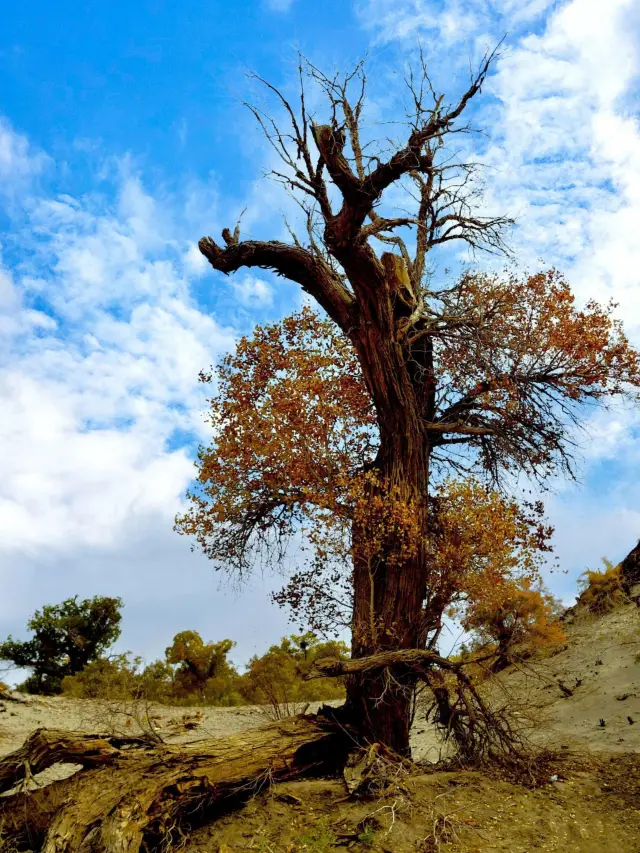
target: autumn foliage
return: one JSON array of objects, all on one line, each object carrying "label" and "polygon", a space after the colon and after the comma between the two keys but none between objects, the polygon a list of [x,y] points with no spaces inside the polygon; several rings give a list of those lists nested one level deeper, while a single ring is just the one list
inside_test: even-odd
[{"label": "autumn foliage", "polygon": [[[243,338],[217,370],[217,391],[211,402],[211,421],[218,433],[215,447],[199,451],[199,490],[192,495],[192,511],[177,522],[181,531],[196,534],[206,552],[221,565],[235,564],[241,571],[250,567],[252,559],[280,560],[293,536],[300,536],[307,563],[294,571],[276,601],[290,608],[299,625],[327,633],[351,626],[353,602],[351,554],[353,523],[366,532],[365,556],[373,572],[386,537],[404,542],[395,555],[400,565],[414,549],[418,532],[410,506],[399,499],[389,500],[389,491],[367,489],[374,474],[369,469],[377,449],[374,412],[351,347],[328,322],[306,308],[278,323],[257,329],[251,338]],[[520,578],[535,581],[552,532],[544,522],[542,504],[518,504],[470,477],[456,480],[444,479],[435,487],[431,502],[424,631],[431,641],[441,627],[444,613],[454,604],[462,609],[467,598],[480,599],[498,583]],[[203,381],[213,382],[213,374],[203,374]]]},{"label": "autumn foliage", "polygon": [[473,598],[464,616],[464,627],[475,635],[475,648],[483,656],[490,650],[495,656],[490,665],[490,669],[499,670],[512,663],[526,659],[540,653],[559,649],[566,640],[559,618],[559,608],[551,595],[542,590],[534,588],[529,580],[518,583],[499,583],[492,590],[486,589],[481,597]]},{"label": "autumn foliage", "polygon": [[323,658],[346,659],[349,654],[346,645],[339,641],[321,641],[312,633],[301,634],[283,638],[280,644],[271,646],[263,656],[254,656],[249,662],[242,684],[242,694],[250,703],[266,707],[271,717],[277,719],[302,711],[313,701],[344,698],[344,685],[340,679],[312,680],[305,679],[316,661]]},{"label": "autumn foliage", "polygon": [[[352,564],[338,597],[351,599],[352,656],[424,648],[437,634],[441,600],[433,586],[439,571],[433,564],[435,499],[445,479],[474,475],[483,483],[508,490],[517,474],[541,480],[559,470],[574,472],[575,429],[589,408],[640,386],[640,364],[610,306],[579,305],[559,272],[487,274],[472,269],[449,281],[430,274],[429,253],[448,243],[501,251],[509,218],[478,212],[477,163],[460,161],[454,135],[471,128],[460,118],[487,80],[494,54],[485,57],[465,92],[449,106],[434,90],[423,55],[407,74],[406,127],[397,143],[373,133],[380,121],[365,121],[367,81],[364,63],[349,73],[326,75],[310,62],[299,61],[300,96],[295,103],[269,82],[264,84],[278,114],[274,119],[263,106],[251,108],[279,162],[270,175],[293,195],[303,213],[289,241],[241,239],[241,224],[222,230],[222,243],[203,236],[198,247],[216,272],[228,275],[249,267],[269,270],[298,284],[326,315],[326,331],[316,338],[311,317],[290,318],[285,325],[257,330],[223,366],[212,407],[215,442],[201,452],[191,507],[176,525],[220,565],[245,572],[259,559],[283,564],[293,535],[302,536],[323,568],[339,554]],[[346,713],[364,735],[408,755],[411,698],[417,675],[399,666],[393,679],[367,668],[348,682]],[[309,114],[307,87],[313,88],[317,110]],[[338,349],[344,371],[327,349]],[[307,577],[322,592],[317,573]],[[318,121],[324,104],[326,123]]]},{"label": "autumn foliage", "polygon": [[603,557],[603,570],[586,570],[580,578],[581,591],[577,600],[577,609],[600,615],[607,612],[622,603],[627,599],[622,571],[621,567],[615,565]]}]

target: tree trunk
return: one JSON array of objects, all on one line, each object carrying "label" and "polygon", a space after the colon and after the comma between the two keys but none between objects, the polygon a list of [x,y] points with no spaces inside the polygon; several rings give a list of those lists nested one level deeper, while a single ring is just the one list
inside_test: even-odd
[{"label": "tree trunk", "polygon": [[[381,489],[391,508],[395,501],[411,516],[410,541],[407,541],[407,531],[392,529],[385,539],[382,552],[372,558],[369,547],[372,531],[353,528],[354,602],[352,637],[352,658],[361,658],[381,652],[424,648],[426,639],[424,628],[424,604],[426,588],[426,538],[428,534],[428,447],[424,437],[411,431],[401,420],[395,423],[391,440],[382,444],[377,467],[382,485],[371,485],[371,501]],[[347,713],[357,724],[366,741],[381,743],[402,756],[410,757],[409,739],[412,696],[416,681],[415,672],[409,668],[404,670],[365,671],[347,679]]]},{"label": "tree trunk", "polygon": [[344,731],[322,717],[299,716],[239,735],[185,745],[144,744],[139,740],[45,730],[36,731],[20,750],[0,760],[0,791],[58,762],[80,764],[84,769],[71,777],[28,793],[16,793],[0,799],[0,839],[18,849],[41,849],[43,853],[137,853],[141,848],[160,849],[163,843],[176,839],[188,827],[224,813],[274,782],[316,773],[333,771],[345,761],[350,742]]}]

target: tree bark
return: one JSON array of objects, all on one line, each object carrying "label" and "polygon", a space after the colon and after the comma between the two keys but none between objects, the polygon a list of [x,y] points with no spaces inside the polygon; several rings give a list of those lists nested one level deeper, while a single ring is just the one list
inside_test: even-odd
[{"label": "tree bark", "polygon": [[[392,437],[381,445],[377,468],[385,490],[390,490],[390,502],[397,500],[414,514],[415,536],[409,556],[403,554],[407,544],[401,532],[386,541],[383,552],[373,561],[362,553],[367,547],[369,537],[364,533],[364,542],[359,542],[359,532],[354,529],[354,606],[352,628],[352,658],[358,659],[386,651],[421,649],[425,645],[423,609],[426,591],[426,562],[425,546],[428,534],[428,445],[423,436],[398,424]],[[400,755],[409,757],[410,708],[417,676],[410,668],[400,671],[366,669],[347,678],[347,711],[359,722],[366,741],[382,743]],[[373,484],[371,499],[378,487]]]},{"label": "tree bark", "polygon": [[640,542],[633,548],[620,564],[621,573],[625,592],[629,594],[632,588],[636,585],[640,584]]},{"label": "tree bark", "polygon": [[274,782],[323,771],[328,772],[343,764],[351,741],[334,723],[321,717],[297,716],[247,733],[185,745],[147,745],[135,739],[122,739],[71,732],[37,730],[20,750],[0,760],[0,782],[3,791],[29,776],[59,762],[80,764],[83,770],[69,778],[32,792],[15,793],[0,800],[0,836],[4,842],[52,853],[135,853],[144,847],[155,850],[193,825],[226,812]]},{"label": "tree bark", "polygon": [[[410,554],[401,530],[387,537],[380,552],[372,559],[369,547],[374,533],[365,525],[353,525],[354,603],[352,626],[352,658],[364,657],[383,651],[425,648],[423,607],[426,595],[430,444],[425,424],[432,420],[433,396],[433,365],[431,343],[425,338],[416,349],[406,345],[401,329],[419,302],[405,262],[394,254],[384,252],[379,261],[366,243],[355,248],[348,234],[336,235],[337,225],[327,226],[326,240],[343,265],[360,301],[359,321],[349,332],[376,410],[381,441],[374,468],[379,482],[371,482],[369,500],[379,497],[408,508],[415,526]],[[409,735],[412,697],[416,677],[411,671],[390,676],[389,671],[365,671],[347,679],[347,712],[359,721],[364,738],[372,742],[380,742],[402,756],[410,756]]]}]

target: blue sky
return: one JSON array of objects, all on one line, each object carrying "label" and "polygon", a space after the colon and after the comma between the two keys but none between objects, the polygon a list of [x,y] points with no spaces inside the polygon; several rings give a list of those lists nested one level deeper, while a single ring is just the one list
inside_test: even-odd
[{"label": "blue sky", "polygon": [[[476,121],[491,132],[476,144],[488,171],[486,205],[518,218],[511,242],[523,265],[555,264],[565,271],[581,300],[614,298],[633,340],[640,345],[640,129],[639,122],[640,8],[635,0],[356,0],[308,0],[81,2],[66,0],[51,14],[50,3],[11,4],[4,12],[0,44],[0,412],[0,634],[19,634],[32,609],[75,593],[123,595],[126,605],[122,646],[153,659],[179,630],[195,627],[208,639],[235,638],[240,663],[288,630],[285,616],[267,601],[274,579],[258,577],[244,590],[231,589],[171,528],[192,473],[193,447],[207,436],[197,375],[257,322],[278,317],[301,304],[297,288],[262,274],[242,273],[229,281],[208,271],[196,249],[197,238],[232,224],[246,205],[245,232],[272,238],[284,235],[283,215],[294,216],[288,199],[260,176],[271,164],[270,153],[240,102],[253,93],[244,73],[248,67],[286,88],[291,82],[298,48],[327,70],[369,55],[373,114],[394,119],[398,116],[397,83],[406,59],[422,42],[437,84],[455,96],[467,79],[468,65],[506,34],[504,51],[475,110]],[[580,486],[556,483],[548,503],[563,573],[548,576],[553,591],[570,600],[578,574],[605,555],[619,560],[640,536],[640,459],[637,412],[614,410],[591,418]]]}]

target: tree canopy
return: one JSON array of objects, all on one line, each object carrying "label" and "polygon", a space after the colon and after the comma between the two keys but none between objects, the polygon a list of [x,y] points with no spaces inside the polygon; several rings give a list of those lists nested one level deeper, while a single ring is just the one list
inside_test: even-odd
[{"label": "tree canopy", "polygon": [[32,639],[25,641],[16,641],[10,636],[0,646],[0,659],[11,661],[15,666],[33,671],[23,686],[30,692],[41,693],[60,693],[62,678],[80,673],[91,661],[100,657],[119,637],[122,599],[99,596],[79,601],[76,595],[56,605],[47,605],[35,612],[27,624],[28,630],[34,633]]}]

